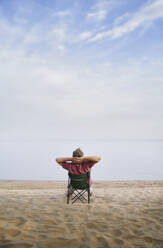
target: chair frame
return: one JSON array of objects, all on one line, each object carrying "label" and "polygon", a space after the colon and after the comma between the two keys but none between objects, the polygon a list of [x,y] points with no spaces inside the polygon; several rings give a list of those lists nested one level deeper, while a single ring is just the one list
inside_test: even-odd
[{"label": "chair frame", "polygon": [[[72,204],[73,204],[79,199],[83,204],[85,200],[86,201],[87,201],[89,205],[90,201],[90,187],[88,183],[85,188],[81,189],[78,188],[73,186],[74,192],[72,194],[69,192],[69,188],[71,184],[71,177],[70,175],[72,174],[68,173],[68,179],[67,194],[67,203],[68,205],[71,199]],[[89,181],[90,176],[90,172],[85,173],[87,174],[88,179]],[[84,195],[87,192],[88,199],[85,198]],[[70,195],[72,195],[72,197],[70,200]],[[74,197],[73,195],[74,193]]]}]

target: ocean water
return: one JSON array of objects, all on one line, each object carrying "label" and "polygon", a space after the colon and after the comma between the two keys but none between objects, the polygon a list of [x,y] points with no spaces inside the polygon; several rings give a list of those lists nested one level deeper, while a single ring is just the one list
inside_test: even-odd
[{"label": "ocean water", "polygon": [[79,147],[82,148],[86,156],[91,155],[99,155],[103,159],[92,168],[92,178],[95,180],[163,180],[163,141],[156,140],[154,141],[141,140],[137,141],[133,140],[88,140],[56,140],[54,141],[24,141],[0,142],[0,179],[17,180],[15,179],[24,180],[67,180],[67,171],[55,162],[56,157],[72,157],[72,151]]}]

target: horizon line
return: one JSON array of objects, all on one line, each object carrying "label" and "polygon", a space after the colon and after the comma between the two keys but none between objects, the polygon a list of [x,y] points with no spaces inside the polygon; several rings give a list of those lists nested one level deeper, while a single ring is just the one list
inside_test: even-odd
[{"label": "horizon line", "polygon": [[29,138],[18,138],[14,139],[0,139],[0,143],[5,142],[48,142],[65,141],[97,141],[129,141],[158,141],[162,142],[163,140],[163,138],[131,138],[40,138],[42,139],[37,138],[33,139]]}]

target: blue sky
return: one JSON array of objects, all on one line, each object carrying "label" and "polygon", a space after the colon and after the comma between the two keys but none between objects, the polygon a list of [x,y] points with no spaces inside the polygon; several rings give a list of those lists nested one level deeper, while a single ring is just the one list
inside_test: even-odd
[{"label": "blue sky", "polygon": [[0,0],[0,63],[1,101],[0,112],[2,120],[0,124],[0,140],[30,139],[34,140],[43,139],[68,138],[96,138],[163,139],[163,39],[163,0],[148,1],[110,0],[81,0],[36,1],[26,0]]}]

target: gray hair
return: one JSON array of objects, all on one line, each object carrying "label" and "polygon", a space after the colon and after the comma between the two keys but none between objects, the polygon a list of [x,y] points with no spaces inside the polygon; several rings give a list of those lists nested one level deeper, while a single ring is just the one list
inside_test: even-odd
[{"label": "gray hair", "polygon": [[77,149],[73,151],[73,157],[83,157],[84,155],[83,151],[79,148],[77,148]]}]

